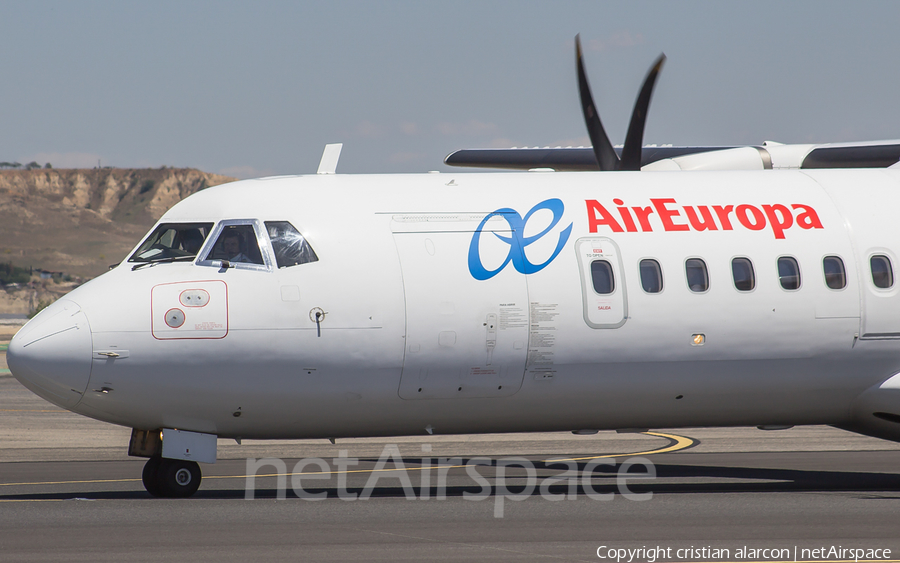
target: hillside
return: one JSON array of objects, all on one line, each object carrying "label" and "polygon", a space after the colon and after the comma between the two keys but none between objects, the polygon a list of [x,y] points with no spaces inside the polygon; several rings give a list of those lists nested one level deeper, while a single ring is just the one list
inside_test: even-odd
[{"label": "hillside", "polygon": [[76,276],[93,277],[105,272],[109,265],[121,261],[158,218],[170,207],[185,197],[204,188],[236,180],[229,177],[207,173],[193,169],[64,169],[0,170],[0,262],[10,262],[18,266],[65,272]]}]

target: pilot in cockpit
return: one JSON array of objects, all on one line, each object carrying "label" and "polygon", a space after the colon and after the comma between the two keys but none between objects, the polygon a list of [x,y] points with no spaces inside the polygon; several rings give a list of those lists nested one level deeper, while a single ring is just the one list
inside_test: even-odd
[{"label": "pilot in cockpit", "polygon": [[183,231],[182,235],[181,246],[184,251],[191,255],[196,255],[202,246],[205,238],[199,229],[190,229]]},{"label": "pilot in cockpit", "polygon": [[229,230],[224,233],[222,243],[222,250],[228,261],[237,262],[253,262],[253,260],[242,252],[243,242],[241,234],[235,230]]}]

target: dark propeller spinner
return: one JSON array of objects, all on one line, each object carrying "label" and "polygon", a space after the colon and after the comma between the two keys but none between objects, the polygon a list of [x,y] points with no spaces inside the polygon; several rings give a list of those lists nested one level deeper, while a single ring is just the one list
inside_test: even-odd
[{"label": "dark propeller spinner", "polygon": [[580,38],[577,34],[575,40],[579,91],[585,122],[599,168],[603,171],[621,170],[630,171],[639,171],[641,166],[641,152],[646,118],[655,82],[667,57],[663,54],[656,60],[647,75],[635,104],[622,152],[621,161],[616,153],[603,127],[594,103],[584,67]]}]

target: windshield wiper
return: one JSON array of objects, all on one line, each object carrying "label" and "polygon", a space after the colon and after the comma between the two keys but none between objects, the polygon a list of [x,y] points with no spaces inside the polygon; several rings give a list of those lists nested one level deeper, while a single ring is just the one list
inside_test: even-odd
[{"label": "windshield wiper", "polygon": [[151,266],[163,263],[170,263],[174,262],[190,260],[191,261],[195,259],[197,255],[185,255],[187,256],[182,256],[165,258],[144,262],[137,264],[132,267],[132,271],[136,270],[145,266]]}]

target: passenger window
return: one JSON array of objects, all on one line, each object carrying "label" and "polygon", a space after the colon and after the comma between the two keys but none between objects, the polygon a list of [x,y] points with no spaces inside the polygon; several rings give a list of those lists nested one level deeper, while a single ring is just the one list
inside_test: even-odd
[{"label": "passenger window", "polygon": [[707,268],[705,262],[701,259],[687,259],[685,263],[686,276],[689,289],[693,292],[704,292],[708,290],[709,286],[709,281]]},{"label": "passenger window", "polygon": [[795,258],[786,256],[779,257],[777,263],[779,279],[781,286],[786,290],[796,290],[800,288],[801,282],[799,264]]},{"label": "passenger window", "polygon": [[876,287],[885,289],[892,287],[893,283],[893,276],[891,262],[889,258],[883,255],[877,255],[870,258],[870,264],[873,282]]},{"label": "passenger window", "polygon": [[317,261],[317,256],[302,234],[290,223],[285,221],[267,221],[265,224],[275,256],[278,269]]},{"label": "passenger window", "polygon": [[663,284],[661,268],[658,262],[652,259],[645,259],[640,261],[639,265],[641,282],[643,290],[648,293],[658,293],[662,291]]},{"label": "passenger window", "polygon": [[594,291],[598,294],[610,294],[614,292],[615,286],[612,267],[610,263],[604,260],[596,260],[591,262],[591,274]]},{"label": "passenger window", "polygon": [[214,223],[167,223],[158,226],[147,238],[129,259],[128,262],[146,263],[164,261],[186,261],[191,260],[198,254]]},{"label": "passenger window", "polygon": [[223,228],[206,260],[222,260],[237,264],[243,263],[248,264],[264,265],[255,232],[253,226],[248,224],[230,225]]},{"label": "passenger window", "polygon": [[752,263],[748,258],[734,258],[732,261],[732,269],[735,288],[739,291],[752,291],[755,287],[755,274]]},{"label": "passenger window", "polygon": [[836,256],[828,256],[823,259],[823,268],[827,287],[837,290],[842,289],[846,286],[846,275],[844,265],[842,259]]}]

